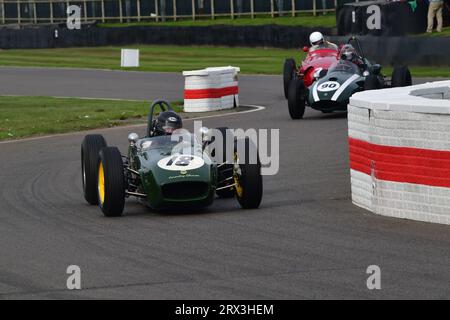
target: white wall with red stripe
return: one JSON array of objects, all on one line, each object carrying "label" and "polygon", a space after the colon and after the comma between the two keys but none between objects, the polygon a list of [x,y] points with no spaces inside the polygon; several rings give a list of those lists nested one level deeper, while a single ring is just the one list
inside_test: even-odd
[{"label": "white wall with red stripe", "polygon": [[395,88],[362,92],[352,96],[348,109],[348,125],[352,199],[355,204],[380,215],[437,223],[450,224],[450,80],[403,88]]}]

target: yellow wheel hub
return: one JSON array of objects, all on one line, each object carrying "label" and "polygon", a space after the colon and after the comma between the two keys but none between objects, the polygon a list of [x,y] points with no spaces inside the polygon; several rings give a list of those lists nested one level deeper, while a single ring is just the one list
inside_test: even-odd
[{"label": "yellow wheel hub", "polygon": [[99,199],[101,206],[104,202],[105,198],[105,185],[104,170],[102,162],[100,162],[98,172],[98,187]]},{"label": "yellow wheel hub", "polygon": [[235,151],[234,158],[235,166],[233,175],[235,184],[236,193],[238,197],[242,197],[243,193],[243,188],[239,180],[239,177],[237,171],[236,166],[238,166],[238,157],[236,152]]}]

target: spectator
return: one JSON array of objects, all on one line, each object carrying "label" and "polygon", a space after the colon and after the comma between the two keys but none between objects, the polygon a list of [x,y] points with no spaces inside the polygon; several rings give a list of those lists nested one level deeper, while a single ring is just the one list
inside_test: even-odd
[{"label": "spectator", "polygon": [[443,24],[443,13],[444,1],[442,0],[429,0],[428,21],[428,25],[427,32],[430,33],[433,31],[434,23],[434,19],[436,16],[437,22],[437,30],[438,32],[442,32]]}]

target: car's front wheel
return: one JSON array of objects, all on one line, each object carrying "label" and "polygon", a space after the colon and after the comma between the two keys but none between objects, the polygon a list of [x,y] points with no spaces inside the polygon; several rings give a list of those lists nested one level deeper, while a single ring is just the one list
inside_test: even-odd
[{"label": "car's front wheel", "polygon": [[233,174],[235,185],[236,198],[243,209],[255,209],[259,207],[262,200],[263,190],[263,184],[261,172],[261,164],[259,159],[257,147],[253,144],[249,138],[247,138],[243,141],[244,145],[245,154],[242,154],[242,146],[240,147],[238,143],[235,153],[234,173]]},{"label": "car's front wheel", "polygon": [[381,89],[382,87],[382,85],[378,76],[374,75],[370,75],[366,77],[364,84],[364,90],[372,90]]},{"label": "car's front wheel", "polygon": [[292,119],[302,119],[304,115],[305,109],[305,87],[303,81],[297,79],[293,79],[289,85],[288,100],[288,105],[289,113]]},{"label": "car's front wheel", "polygon": [[285,98],[288,99],[288,95],[289,87],[291,81],[294,77],[294,73],[296,68],[296,64],[294,59],[290,58],[285,60],[283,72],[283,81]]},{"label": "car's front wheel", "polygon": [[412,77],[409,68],[405,66],[398,66],[394,68],[392,76],[391,83],[392,87],[400,87],[411,86],[412,84]]},{"label": "car's front wheel", "polygon": [[98,160],[99,153],[101,149],[107,146],[106,141],[102,135],[94,134],[96,135],[87,135],[83,140],[81,148],[82,183],[84,195],[85,199],[89,204],[94,205],[98,204],[97,178]]},{"label": "car's front wheel", "polygon": [[121,216],[124,210],[125,198],[125,189],[124,168],[121,153],[116,147],[105,147],[100,151],[98,161],[98,170],[97,181],[99,205],[105,216],[110,217],[114,217]]}]

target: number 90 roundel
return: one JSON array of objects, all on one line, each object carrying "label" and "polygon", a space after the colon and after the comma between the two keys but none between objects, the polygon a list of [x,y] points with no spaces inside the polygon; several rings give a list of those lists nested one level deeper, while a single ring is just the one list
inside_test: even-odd
[{"label": "number 90 roundel", "polygon": [[340,86],[340,85],[338,82],[334,81],[328,81],[326,82],[325,82],[320,85],[319,86],[317,90],[321,92],[326,92],[333,91],[337,90]]},{"label": "number 90 roundel", "polygon": [[202,158],[194,155],[173,155],[162,159],[158,161],[158,166],[165,170],[175,171],[186,170],[184,171],[190,170],[194,170],[199,168],[203,166],[205,162]]}]

